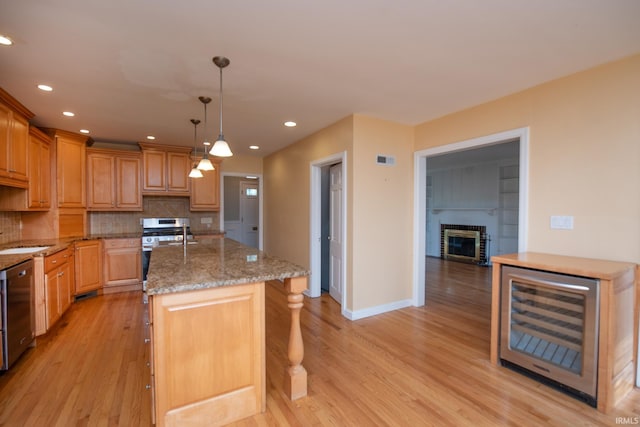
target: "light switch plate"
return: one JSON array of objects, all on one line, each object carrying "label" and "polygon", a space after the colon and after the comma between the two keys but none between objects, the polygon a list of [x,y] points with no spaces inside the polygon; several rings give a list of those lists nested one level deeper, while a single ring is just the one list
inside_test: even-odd
[{"label": "light switch plate", "polygon": [[202,223],[200,224],[211,224],[212,222],[212,218],[210,217],[202,217],[200,222]]},{"label": "light switch plate", "polygon": [[551,216],[550,221],[550,225],[551,229],[559,229],[572,230],[574,227],[574,216]]}]

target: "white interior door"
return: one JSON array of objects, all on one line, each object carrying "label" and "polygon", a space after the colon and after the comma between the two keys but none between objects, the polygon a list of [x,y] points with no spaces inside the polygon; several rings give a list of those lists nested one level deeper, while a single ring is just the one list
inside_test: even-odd
[{"label": "white interior door", "polygon": [[342,263],[343,242],[342,229],[342,164],[332,165],[329,172],[330,178],[330,232],[329,236],[330,244],[330,268],[329,275],[330,277],[329,290],[331,297],[342,304],[342,291],[343,293],[342,272],[343,267]]},{"label": "white interior door", "polygon": [[248,246],[258,248],[259,214],[259,203],[258,184],[253,182],[241,182],[240,185],[241,189],[240,202],[241,237],[241,242]]}]

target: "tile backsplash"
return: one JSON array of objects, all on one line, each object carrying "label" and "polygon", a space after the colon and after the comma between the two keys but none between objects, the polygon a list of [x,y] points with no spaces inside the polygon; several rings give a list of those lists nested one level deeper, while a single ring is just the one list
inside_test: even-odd
[{"label": "tile backsplash", "polygon": [[[189,198],[183,197],[172,197],[150,196],[143,198],[143,212],[89,212],[88,219],[91,234],[109,234],[132,233],[141,232],[142,230],[140,223],[140,218],[157,217],[185,217],[190,218],[192,232],[219,231],[219,212],[193,212],[189,211]],[[210,224],[202,224],[201,218],[211,218]]]},{"label": "tile backsplash", "polygon": [[13,241],[20,240],[21,236],[20,229],[20,224],[21,216],[19,212],[0,212],[0,244],[5,244]]},{"label": "tile backsplash", "polygon": [[[189,197],[172,197],[150,196],[143,198],[143,212],[88,212],[89,234],[109,234],[138,233],[142,231],[140,223],[141,218],[154,217],[186,217],[191,219],[191,232],[219,232],[219,212],[190,212]],[[21,212],[0,212],[0,245],[21,240]],[[206,219],[203,224],[202,218]]]}]

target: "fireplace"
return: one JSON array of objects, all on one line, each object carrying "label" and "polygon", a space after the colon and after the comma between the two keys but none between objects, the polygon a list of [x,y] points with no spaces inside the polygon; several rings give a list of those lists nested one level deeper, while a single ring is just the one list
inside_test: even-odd
[{"label": "fireplace", "polygon": [[477,264],[487,264],[486,243],[487,243],[486,226],[450,224],[441,224],[441,258],[451,260]]}]

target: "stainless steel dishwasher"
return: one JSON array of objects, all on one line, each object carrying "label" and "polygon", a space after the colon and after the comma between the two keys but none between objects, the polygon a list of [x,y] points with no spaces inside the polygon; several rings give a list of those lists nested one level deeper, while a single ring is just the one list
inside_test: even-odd
[{"label": "stainless steel dishwasher", "polygon": [[0,326],[2,337],[2,351],[1,370],[7,370],[27,348],[33,341],[35,337],[35,322],[33,305],[34,297],[33,260],[29,260],[0,272],[1,294]]}]

